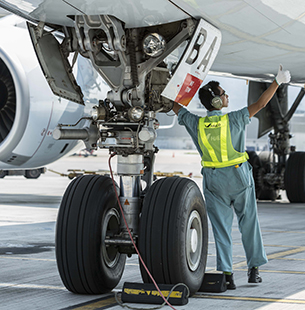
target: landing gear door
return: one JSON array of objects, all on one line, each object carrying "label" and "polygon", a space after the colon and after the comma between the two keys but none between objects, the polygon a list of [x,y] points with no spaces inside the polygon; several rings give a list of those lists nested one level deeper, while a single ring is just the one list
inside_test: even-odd
[{"label": "landing gear door", "polygon": [[215,59],[221,44],[221,32],[216,28],[202,19],[198,22],[198,25],[189,45],[184,53],[176,70],[169,82],[162,93],[163,96],[169,99],[177,102],[185,106],[187,106],[199,88],[209,71]]},{"label": "landing gear door", "polygon": [[73,74],[72,69],[68,60],[63,53],[59,42],[51,33],[43,30],[43,27],[36,26],[27,22],[29,31],[34,47],[37,56],[43,72],[48,83],[54,94],[61,97],[83,105],[83,95],[80,87],[78,86]]}]

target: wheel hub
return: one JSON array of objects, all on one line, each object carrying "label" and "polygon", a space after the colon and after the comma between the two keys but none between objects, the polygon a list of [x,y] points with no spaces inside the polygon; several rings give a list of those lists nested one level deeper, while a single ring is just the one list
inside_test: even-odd
[{"label": "wheel hub", "polygon": [[120,255],[118,251],[118,248],[114,245],[105,245],[105,239],[109,236],[113,235],[113,233],[115,233],[119,232],[120,224],[120,218],[118,213],[116,209],[110,209],[106,214],[104,220],[102,224],[102,235],[101,254],[102,258],[105,262],[106,265],[110,268],[111,268],[116,265],[120,257]]},{"label": "wheel hub", "polygon": [[186,254],[188,266],[192,271],[194,271],[198,268],[200,261],[202,249],[203,238],[203,234],[201,218],[199,213],[195,210],[193,210],[190,215],[188,220],[186,238]]},{"label": "wheel hub", "polygon": [[196,252],[198,244],[198,234],[196,230],[195,229],[191,229],[191,252],[194,253]]}]

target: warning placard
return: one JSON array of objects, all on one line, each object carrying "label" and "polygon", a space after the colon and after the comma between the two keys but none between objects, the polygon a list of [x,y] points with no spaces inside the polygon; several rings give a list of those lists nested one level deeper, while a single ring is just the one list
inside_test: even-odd
[{"label": "warning placard", "polygon": [[183,105],[187,106],[199,88],[209,71],[215,59],[221,44],[221,32],[216,28],[202,19],[201,19],[199,23],[188,47],[184,53],[177,69],[162,93],[162,95],[169,99],[177,102]]}]

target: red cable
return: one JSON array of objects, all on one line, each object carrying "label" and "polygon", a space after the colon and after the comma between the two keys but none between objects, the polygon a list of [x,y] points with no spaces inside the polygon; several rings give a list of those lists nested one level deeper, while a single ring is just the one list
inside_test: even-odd
[{"label": "red cable", "polygon": [[174,310],[176,310],[168,301],[164,296],[158,286],[153,277],[149,271],[143,260],[135,243],[132,237],[131,233],[124,215],[124,212],[122,207],[120,201],[115,184],[115,182],[113,176],[110,159],[116,155],[116,153],[112,153],[109,158],[108,164],[109,164],[110,171],[111,177],[113,184],[117,200],[122,214],[123,218],[125,224],[130,238],[135,249],[142,264],[152,281],[159,293],[165,302]]}]

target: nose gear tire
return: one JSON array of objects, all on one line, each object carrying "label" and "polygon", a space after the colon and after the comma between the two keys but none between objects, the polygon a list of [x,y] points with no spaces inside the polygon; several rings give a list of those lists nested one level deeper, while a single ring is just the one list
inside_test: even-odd
[{"label": "nose gear tire", "polygon": [[104,241],[107,235],[119,232],[120,224],[119,209],[113,186],[112,181],[109,177],[101,176],[82,176],[73,180],[68,187],[64,195],[60,208],[57,221],[56,234],[56,256],[59,273],[64,284],[69,291],[80,294],[99,294],[111,291],[119,282],[125,267],[126,254],[120,254],[115,246],[106,247]]},{"label": "nose gear tire", "polygon": [[[189,179],[176,177],[158,179],[149,189],[144,199],[140,221],[139,245],[139,249],[143,259],[157,283],[169,284],[184,283],[189,287],[191,296],[200,288],[203,278],[206,264],[208,243],[208,228],[206,211],[201,192],[196,183]],[[145,283],[150,283],[151,281],[144,268],[140,265],[142,278]]]}]

